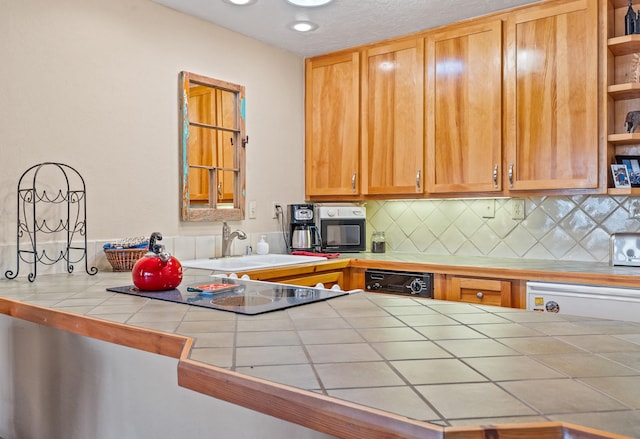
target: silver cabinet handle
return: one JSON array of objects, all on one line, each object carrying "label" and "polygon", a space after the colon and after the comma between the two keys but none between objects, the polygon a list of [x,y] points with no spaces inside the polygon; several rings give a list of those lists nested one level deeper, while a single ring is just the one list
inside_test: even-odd
[{"label": "silver cabinet handle", "polygon": [[497,164],[494,165],[493,174],[493,178],[494,188],[497,189],[498,187],[498,175],[499,165]]},{"label": "silver cabinet handle", "polygon": [[478,299],[482,299],[484,295],[483,292],[477,292],[476,296]]},{"label": "silver cabinet handle", "polygon": [[513,187],[514,177],[514,165],[512,162],[509,166],[508,179],[509,177],[509,185],[511,189]]},{"label": "silver cabinet handle", "polygon": [[422,191],[421,190],[421,169],[418,169],[416,176],[416,187],[418,192]]},{"label": "silver cabinet handle", "polygon": [[352,190],[355,194],[356,192],[356,182],[357,172],[354,172],[352,176],[351,182],[352,188]]}]

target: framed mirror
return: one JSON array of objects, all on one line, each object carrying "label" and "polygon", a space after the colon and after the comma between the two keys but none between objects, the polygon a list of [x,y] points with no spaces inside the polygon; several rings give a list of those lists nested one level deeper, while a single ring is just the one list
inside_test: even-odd
[{"label": "framed mirror", "polygon": [[220,221],[244,219],[245,189],[245,151],[248,138],[245,133],[244,100],[244,87],[239,85],[183,71],[180,75],[180,148],[181,152],[180,169],[182,189],[181,200],[181,220],[186,221]]}]

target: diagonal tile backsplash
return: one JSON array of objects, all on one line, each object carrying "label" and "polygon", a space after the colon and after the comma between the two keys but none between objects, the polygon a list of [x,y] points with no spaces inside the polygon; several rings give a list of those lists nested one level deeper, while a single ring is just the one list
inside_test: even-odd
[{"label": "diagonal tile backsplash", "polygon": [[[637,214],[638,199],[624,196],[615,197],[599,196],[525,197],[525,220],[512,219],[512,199],[478,200],[403,200],[367,202],[367,231],[369,236],[375,231],[385,231],[388,250],[443,255],[481,256],[559,260],[608,262],[609,256],[609,236],[614,232],[640,232],[640,217],[630,217]],[[495,202],[495,217],[484,218],[485,208]]]}]

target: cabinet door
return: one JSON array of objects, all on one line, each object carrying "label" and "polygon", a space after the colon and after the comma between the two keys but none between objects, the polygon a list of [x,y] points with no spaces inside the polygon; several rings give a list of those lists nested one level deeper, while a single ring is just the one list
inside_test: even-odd
[{"label": "cabinet door", "polygon": [[454,300],[470,303],[509,307],[511,306],[511,284],[509,281],[489,279],[482,279],[451,277],[451,295]]},{"label": "cabinet door", "polygon": [[306,196],[339,195],[359,194],[359,83],[359,52],[351,52],[306,59],[305,82],[305,139],[306,145],[305,164]]},{"label": "cabinet door", "polygon": [[426,47],[427,90],[426,94],[427,108],[426,136],[427,142],[427,191],[434,193],[457,192],[492,192],[501,190],[500,168],[502,160],[502,22],[498,20],[485,23],[460,27],[436,33],[428,37]]},{"label": "cabinet door", "polygon": [[423,133],[423,38],[413,38],[370,48],[364,51],[362,75],[362,168],[364,173],[363,194],[412,194],[424,192],[423,177],[424,148]]},{"label": "cabinet door", "polygon": [[599,150],[597,102],[598,74],[598,25],[596,0],[577,0],[561,2],[548,2],[510,14],[507,21],[506,116],[507,177],[509,181],[509,189],[516,190],[598,188],[598,154]]}]

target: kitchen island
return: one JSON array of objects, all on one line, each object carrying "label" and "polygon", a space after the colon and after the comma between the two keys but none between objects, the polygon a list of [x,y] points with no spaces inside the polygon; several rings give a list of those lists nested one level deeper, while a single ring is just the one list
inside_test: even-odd
[{"label": "kitchen island", "polygon": [[[439,438],[518,434],[522,437],[619,437],[598,432],[603,431],[640,438],[640,324],[538,313],[513,309],[362,292],[254,317],[108,292],[105,288],[130,284],[130,273],[100,273],[94,277],[80,274],[43,276],[31,285],[24,279],[0,282],[0,314],[84,336],[176,359],[179,386],[340,438],[389,437]],[[189,273],[182,285],[194,285],[211,278]]]}]

